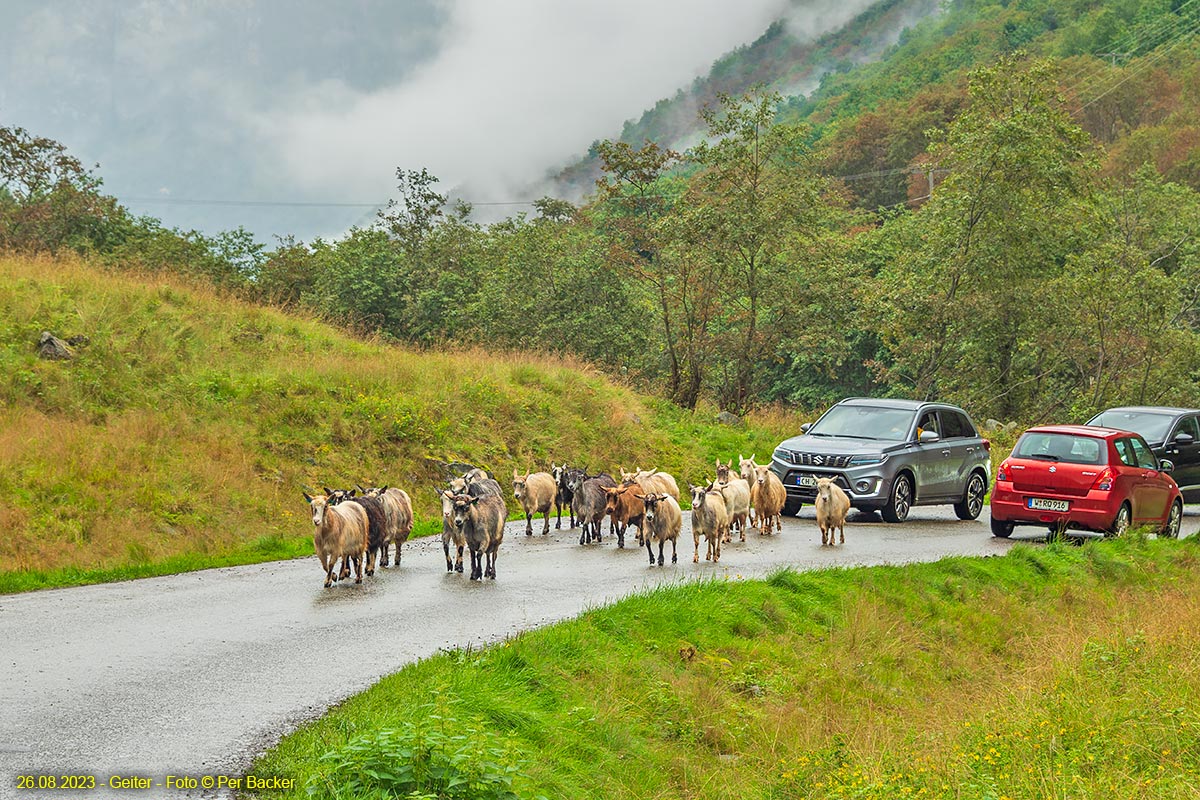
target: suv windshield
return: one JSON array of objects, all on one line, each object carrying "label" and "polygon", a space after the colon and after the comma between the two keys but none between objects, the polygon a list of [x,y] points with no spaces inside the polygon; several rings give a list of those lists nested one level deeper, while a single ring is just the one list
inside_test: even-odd
[{"label": "suv windshield", "polygon": [[831,436],[890,441],[904,441],[908,436],[915,414],[913,410],[853,405],[839,405],[832,408],[808,431],[808,435],[823,436]]},{"label": "suv windshield", "polygon": [[1166,414],[1140,411],[1118,410],[1109,410],[1101,413],[1088,422],[1088,425],[1105,427],[1139,433],[1147,442],[1163,442],[1174,416]]},{"label": "suv windshield", "polygon": [[1083,436],[1053,433],[1028,432],[1021,437],[1013,451],[1013,456],[1019,458],[1083,464],[1102,464],[1102,455],[1105,451],[1104,440]]}]

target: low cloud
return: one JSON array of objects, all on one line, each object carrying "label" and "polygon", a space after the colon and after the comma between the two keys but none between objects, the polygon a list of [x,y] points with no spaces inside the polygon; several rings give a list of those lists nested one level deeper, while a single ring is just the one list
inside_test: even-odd
[{"label": "low cloud", "polygon": [[305,193],[337,198],[383,199],[393,195],[395,168],[427,168],[442,179],[444,189],[468,184],[474,201],[528,199],[512,195],[547,170],[582,152],[595,139],[617,135],[623,122],[703,73],[720,54],[754,39],[789,7],[787,0],[750,0],[736,5],[719,0],[611,0],[564,3],[559,0],[526,0],[498,3],[488,0],[447,0],[447,22],[437,54],[397,84],[366,93],[333,83],[310,88],[268,112],[253,116],[253,124],[279,159],[278,168]]}]

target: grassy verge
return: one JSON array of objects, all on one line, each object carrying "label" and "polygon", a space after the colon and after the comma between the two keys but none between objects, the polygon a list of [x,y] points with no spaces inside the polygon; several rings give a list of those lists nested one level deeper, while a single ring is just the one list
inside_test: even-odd
[{"label": "grassy verge", "polygon": [[[799,424],[786,413],[761,414],[737,428],[715,424],[716,409],[685,411],[613,382],[585,364],[551,355],[416,351],[373,340],[356,339],[316,320],[283,314],[166,277],[108,273],[79,261],[0,257],[0,440],[0,529],[0,592],[258,561],[306,552],[312,538],[300,487],[387,483],[410,491],[419,521],[430,524],[438,509],[430,487],[443,479],[437,462],[464,461],[491,469],[506,486],[513,469],[547,469],[553,460],[606,469],[658,466],[685,481],[712,474],[713,459],[757,451],[761,457]],[[39,360],[34,347],[42,330],[88,337],[71,361]]]},{"label": "grassy verge", "polygon": [[483,650],[442,654],[406,668],[284,739],[258,762],[251,774],[291,777],[296,790],[263,797],[306,797],[310,783],[316,796],[368,796],[382,782],[403,782],[432,768],[461,782],[453,789],[412,796],[600,798],[1066,798],[1070,797],[1195,798],[1200,783],[1200,658],[1193,639],[1200,620],[1198,542],[1131,540],[1074,546],[1016,547],[1004,558],[946,560],[933,564],[778,574],[765,581],[714,583],[658,590]]}]

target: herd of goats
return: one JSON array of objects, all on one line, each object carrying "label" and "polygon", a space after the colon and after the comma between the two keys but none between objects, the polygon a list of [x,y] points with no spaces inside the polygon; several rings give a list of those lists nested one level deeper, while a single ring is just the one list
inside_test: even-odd
[{"label": "herd of goats", "polygon": [[[671,474],[655,470],[619,471],[620,483],[606,473],[591,475],[585,470],[554,464],[549,472],[513,473],[513,494],[526,516],[526,535],[533,535],[533,515],[544,514],[543,536],[549,532],[551,509],[557,511],[556,529],[562,528],[562,510],[567,509],[570,528],[581,526],[580,545],[601,541],[601,524],[606,516],[621,549],[629,526],[636,527],[638,544],[646,546],[651,566],[656,563],[653,545],[658,543],[657,566],[664,566],[664,544],[672,542],[672,564],[677,562],[676,548],[682,525],[679,487]],[[414,520],[410,496],[398,487],[357,487],[353,489],[324,489],[325,495],[304,494],[312,513],[315,552],[325,572],[325,588],[350,576],[352,565],[356,584],[374,574],[377,558],[381,566],[389,566],[389,548],[394,543],[396,564],[400,563],[401,547],[411,534]],[[781,481],[767,466],[739,456],[739,473],[733,473],[732,462],[716,462],[717,477],[705,485],[690,485],[694,560],[698,564],[700,539],[706,539],[706,560],[719,561],[722,542],[730,542],[736,530],[744,543],[748,526],[757,526],[761,536],[782,530],[781,517],[787,495]],[[442,541],[447,570],[463,573],[463,550],[470,550],[471,580],[496,577],[495,563],[508,513],[501,485],[481,469],[473,469],[436,490],[441,503],[443,524]],[[823,545],[832,545],[836,528],[844,544],[844,527],[851,501],[830,479],[821,478],[815,504]]]}]

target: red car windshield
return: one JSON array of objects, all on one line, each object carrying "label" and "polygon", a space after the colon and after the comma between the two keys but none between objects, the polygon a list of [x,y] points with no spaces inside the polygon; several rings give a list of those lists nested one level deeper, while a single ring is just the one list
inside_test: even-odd
[{"label": "red car windshield", "polygon": [[1103,439],[1059,433],[1037,432],[1027,432],[1019,440],[1012,455],[1018,458],[1084,464],[1100,464],[1107,462],[1105,443]]}]

